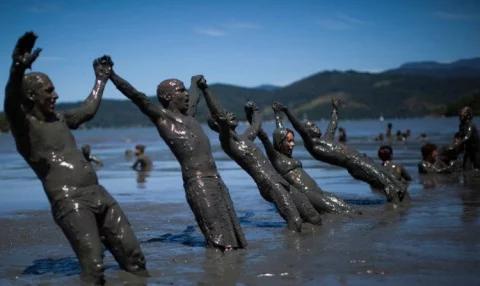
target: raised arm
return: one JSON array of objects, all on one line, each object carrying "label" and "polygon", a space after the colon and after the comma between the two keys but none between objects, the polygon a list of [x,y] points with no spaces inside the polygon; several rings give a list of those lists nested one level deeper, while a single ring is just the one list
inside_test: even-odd
[{"label": "raised arm", "polygon": [[245,131],[242,135],[242,137],[247,138],[252,141],[254,141],[261,127],[261,121],[262,121],[260,112],[259,111],[258,107],[255,102],[251,101],[248,101],[245,105],[245,112],[250,125]]},{"label": "raised arm", "polygon": [[111,72],[113,64],[109,56],[104,56],[94,60],[93,65],[95,73],[95,81],[94,85],[90,94],[82,104],[80,107],[65,111],[64,114],[67,125],[71,128],[74,129],[78,128],[81,124],[92,119],[98,110],[102,98],[103,92]]},{"label": "raised arm", "polygon": [[299,120],[291,113],[289,109],[282,104],[278,102],[273,102],[272,107],[275,113],[284,112],[287,116],[287,117],[295,129],[300,135],[303,138],[308,138],[309,136],[308,132],[305,127],[303,123]]},{"label": "raised arm", "polygon": [[201,75],[191,76],[191,84],[189,90],[189,107],[187,113],[189,115],[193,117],[195,117],[197,109],[198,104],[200,100],[200,95],[202,91],[199,88],[197,83],[203,76]]},{"label": "raised arm", "polygon": [[333,141],[334,139],[338,124],[338,107],[340,103],[340,102],[336,97],[332,98],[332,108],[330,121],[326,130],[326,132],[324,136],[324,139],[328,141]]},{"label": "raised arm", "polygon": [[113,82],[117,89],[139,107],[142,112],[151,118],[157,118],[162,116],[166,114],[166,110],[160,106],[151,102],[145,94],[141,92],[136,89],[128,82],[122,78],[112,69],[111,75],[110,76],[110,80]]},{"label": "raised arm", "polygon": [[205,98],[208,107],[212,118],[219,124],[220,124],[219,120],[218,120],[222,113],[224,113],[224,110],[220,104],[217,99],[211,92],[210,88],[209,88],[205,78],[203,76],[199,76],[197,79],[197,85],[200,90]]},{"label": "raised arm", "polygon": [[15,130],[24,123],[25,117],[25,113],[22,107],[22,103],[26,100],[26,96],[22,90],[22,82],[26,69],[30,68],[32,64],[39,55],[41,49],[36,49],[32,52],[37,36],[32,32],[28,32],[18,39],[12,55],[12,63],[9,76],[5,90],[4,109],[7,117],[14,130]]},{"label": "raised arm", "polygon": [[268,136],[268,135],[261,127],[258,133],[258,136],[262,143],[266,151],[268,157],[270,161],[274,162],[279,154],[279,153],[274,147]]}]

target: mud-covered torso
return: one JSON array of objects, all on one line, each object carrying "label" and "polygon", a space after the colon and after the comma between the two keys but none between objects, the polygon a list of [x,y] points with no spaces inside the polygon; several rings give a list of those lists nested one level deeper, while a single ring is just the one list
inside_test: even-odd
[{"label": "mud-covered torso", "polygon": [[462,136],[466,136],[467,133],[470,132],[470,138],[465,141],[465,160],[472,161],[474,168],[480,168],[480,139],[478,134],[478,130],[473,122],[467,122],[469,123],[460,124],[460,132]]},{"label": "mud-covered torso", "polygon": [[255,143],[247,139],[238,137],[238,140],[231,136],[227,136],[220,134],[220,140],[223,150],[250,175],[259,187],[270,185],[270,184],[284,181],[271,164],[269,160],[262,153]]},{"label": "mud-covered torso", "polygon": [[47,122],[38,120],[34,116],[27,115],[26,120],[27,125],[25,130],[16,130],[14,132],[18,150],[28,163],[41,181],[48,196],[51,201],[55,201],[66,198],[78,188],[92,185],[98,183],[96,174],[92,166],[85,158],[83,154],[77,147],[74,137],[61,114],[57,114],[57,120]]},{"label": "mud-covered torso", "polygon": [[174,154],[181,166],[182,170],[182,174],[184,181],[194,177],[209,177],[218,175],[217,169],[212,154],[209,140],[198,121],[194,117],[171,113],[169,118],[164,118],[158,119],[154,122],[161,136]]},{"label": "mud-covered torso", "polygon": [[313,157],[324,162],[335,165],[340,166],[345,166],[350,160],[355,159],[359,154],[353,150],[350,150],[346,145],[342,144],[337,144],[334,142],[325,140],[322,138],[309,138],[304,140],[306,149],[308,150]]},{"label": "mud-covered torso", "polygon": [[277,152],[277,157],[271,162],[279,174],[281,174],[285,180],[299,190],[308,191],[315,189],[319,189],[315,181],[304,170],[300,161],[279,152]]}]

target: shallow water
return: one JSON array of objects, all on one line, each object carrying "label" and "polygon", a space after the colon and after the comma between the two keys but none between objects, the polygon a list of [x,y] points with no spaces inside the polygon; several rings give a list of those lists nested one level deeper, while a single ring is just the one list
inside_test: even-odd
[{"label": "shallow water", "polygon": [[[460,177],[420,179],[415,167],[420,158],[421,141],[414,139],[422,132],[427,132],[430,141],[440,145],[448,143],[457,128],[457,120],[453,118],[438,119],[392,120],[394,130],[411,128],[413,135],[407,143],[394,143],[394,158],[404,164],[414,179],[409,189],[412,201],[395,210],[386,204],[383,196],[373,192],[365,183],[351,179],[347,171],[313,160],[298,141],[294,154],[323,189],[337,194],[362,210],[363,215],[352,217],[325,216],[323,227],[306,226],[302,234],[290,233],[272,206],[262,200],[252,180],[232,161],[220,149],[216,135],[209,131],[215,158],[221,174],[229,189],[249,244],[248,249],[224,254],[203,248],[203,238],[185,201],[179,165],[153,128],[139,128],[74,131],[79,145],[89,143],[95,155],[103,160],[104,166],[98,170],[99,180],[125,209],[142,245],[152,277],[141,281],[121,270],[107,253],[106,266],[107,281],[113,285],[124,282],[155,284],[216,284],[259,285],[378,284],[387,282],[391,284],[479,284],[480,248],[479,208],[480,204],[480,185],[474,177]],[[50,216],[48,202],[39,181],[17,153],[11,135],[0,135],[0,224],[5,233],[0,241],[0,284],[13,284],[77,282],[79,270],[75,256]],[[340,122],[348,131],[349,144],[375,158],[379,143],[372,139],[385,129],[386,122],[365,120]],[[140,143],[147,146],[146,152],[154,162],[154,169],[143,182],[137,182],[137,174],[129,168],[133,162],[124,158],[124,151]],[[272,130],[273,123],[265,123],[266,130]],[[325,128],[327,122],[319,122],[320,127]]]}]

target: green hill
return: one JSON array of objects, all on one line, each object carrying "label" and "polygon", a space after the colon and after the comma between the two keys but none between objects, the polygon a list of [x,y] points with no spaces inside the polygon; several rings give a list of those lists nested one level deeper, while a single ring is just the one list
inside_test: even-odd
[{"label": "green hill", "polygon": [[[330,98],[334,96],[343,98],[347,104],[342,110],[341,114],[342,118],[376,118],[382,115],[386,117],[400,117],[454,115],[459,107],[469,103],[479,114],[480,78],[480,73],[465,73],[465,68],[476,69],[479,65],[479,58],[467,60],[462,60],[449,64],[438,64],[433,62],[411,63],[404,65],[399,68],[380,73],[371,73],[351,71],[327,71],[318,73],[297,81],[285,87],[278,87],[265,85],[254,88],[248,88],[224,84],[214,84],[210,86],[225,108],[236,113],[240,119],[244,118],[243,104],[250,99],[256,101],[265,114],[265,118],[269,118],[272,114],[270,106],[274,100],[280,101],[290,107],[301,116],[307,116],[312,119],[327,118],[330,112]],[[85,127],[102,127],[143,126],[151,124],[147,118],[129,100],[118,100],[104,99],[95,118],[87,123]],[[205,120],[208,115],[204,100],[202,98],[197,115],[200,120]],[[81,103],[66,103],[57,105],[59,110],[75,107]],[[4,128],[4,122],[0,115],[0,127]],[[153,102],[159,104],[156,97],[152,97]]]}]

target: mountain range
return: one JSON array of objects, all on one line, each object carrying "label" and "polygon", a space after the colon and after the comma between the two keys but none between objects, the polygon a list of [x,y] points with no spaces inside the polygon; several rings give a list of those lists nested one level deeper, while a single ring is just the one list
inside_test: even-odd
[{"label": "mountain range", "polygon": [[[455,115],[460,105],[472,105],[477,113],[480,113],[480,58],[458,60],[452,63],[420,62],[406,63],[397,68],[377,73],[351,71],[325,71],[314,74],[285,86],[263,85],[253,88],[249,88],[225,84],[212,84],[210,88],[226,109],[235,112],[240,119],[244,118],[243,104],[248,100],[254,100],[260,107],[266,119],[271,118],[272,114],[270,106],[273,101],[279,101],[288,106],[298,115],[312,119],[327,118],[330,112],[330,101],[332,97],[341,97],[346,104],[341,110],[341,117],[347,119],[389,117],[409,117]],[[118,100],[104,99],[98,112],[92,121],[87,123],[87,127],[143,126],[151,123],[129,100]],[[198,119],[205,120],[208,115],[204,100],[201,101],[198,111]],[[81,103],[58,104],[58,109],[65,109],[74,107]],[[153,101],[158,102],[155,96],[151,96]]]}]

